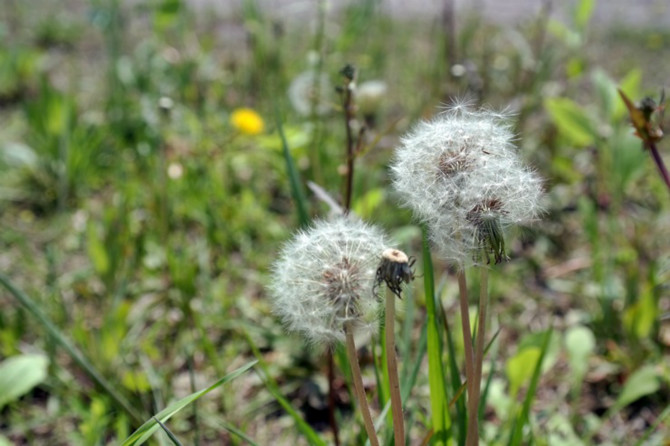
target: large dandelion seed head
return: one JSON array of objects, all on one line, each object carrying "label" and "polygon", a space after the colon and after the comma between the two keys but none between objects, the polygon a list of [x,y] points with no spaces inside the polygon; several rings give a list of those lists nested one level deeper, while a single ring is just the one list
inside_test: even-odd
[{"label": "large dandelion seed head", "polygon": [[496,263],[504,258],[504,242],[502,230],[506,225],[527,223],[537,217],[542,192],[541,181],[534,172],[523,165],[514,144],[514,135],[503,114],[487,111],[471,111],[465,104],[459,104],[429,121],[422,122],[401,139],[392,167],[393,183],[404,204],[413,210],[417,218],[428,225],[432,241],[442,257],[461,266],[493,256]]},{"label": "large dandelion seed head", "polygon": [[348,324],[357,329],[373,329],[378,321],[381,309],[380,302],[373,294],[376,270],[385,247],[385,237],[379,229],[349,217],[339,217],[333,221],[318,221],[309,229],[299,233],[285,245],[275,265],[271,287],[273,310],[283,321],[288,330],[298,332],[314,343],[331,345],[345,340],[344,327]]}]

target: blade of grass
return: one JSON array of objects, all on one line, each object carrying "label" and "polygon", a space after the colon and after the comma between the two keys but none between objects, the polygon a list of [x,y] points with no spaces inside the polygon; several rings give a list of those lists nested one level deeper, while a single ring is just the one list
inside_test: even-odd
[{"label": "blade of grass", "polygon": [[438,317],[436,317],[436,310],[434,280],[434,274],[426,229],[423,227],[423,259],[425,296],[428,322],[427,329],[427,350],[429,366],[429,380],[431,411],[434,432],[433,445],[445,445],[450,443],[449,436],[451,427],[445,383],[444,365],[442,361],[442,346],[440,342],[440,330]]},{"label": "blade of grass", "polygon": [[278,105],[275,101],[275,118],[278,132],[281,140],[283,153],[289,178],[291,193],[296,205],[298,216],[298,222],[300,227],[305,227],[309,222],[309,215],[307,209],[307,201],[302,186],[299,174],[289,148],[288,143],[283,128],[282,120],[280,114]]},{"label": "blade of grass", "polygon": [[66,351],[76,364],[80,366],[123,410],[129,414],[134,421],[141,422],[143,417],[140,414],[121,393],[116,390],[116,386],[107,380],[97,369],[76,347],[40,308],[38,304],[27,295],[13,285],[12,283],[4,274],[0,273],[0,282],[19,302],[22,306],[38,320],[52,338]]},{"label": "blade of grass", "polygon": [[259,367],[256,371],[268,390],[281,406],[293,419],[299,431],[304,434],[310,445],[326,446],[325,441],[307,424],[299,413],[293,408],[291,404],[281,393],[279,386],[269,373],[265,362],[260,351],[246,331],[243,332],[254,355],[257,359]]},{"label": "blade of grass", "polygon": [[[491,369],[489,372],[485,386],[480,399],[479,418],[481,419],[483,418],[487,402],[488,394],[492,380],[492,379],[495,374],[495,362],[492,358],[491,363]],[[500,332],[500,327],[493,336],[487,345],[485,349],[484,354],[486,355],[491,347],[498,336]]]},{"label": "blade of grass", "polygon": [[158,419],[154,416],[153,419],[168,436],[175,446],[183,446],[182,444],[170,430]]},{"label": "blade of grass", "polygon": [[123,442],[122,446],[139,446],[148,440],[160,427],[156,420],[163,423],[192,403],[213,390],[230,381],[238,377],[257,364],[258,360],[251,361],[226,375],[207,388],[191,394],[171,404],[147,421]]},{"label": "blade of grass", "polygon": [[520,416],[516,419],[509,444],[513,446],[518,446],[523,444],[523,435],[524,427],[528,424],[529,420],[530,408],[534,399],[541,374],[542,364],[546,355],[553,331],[554,330],[550,328],[546,333],[542,342],[540,355],[535,366],[528,390],[523,404]]},{"label": "blade of grass", "polygon": [[664,420],[670,416],[670,405],[663,410],[663,411],[657,418],[654,422],[647,430],[643,436],[635,444],[635,446],[642,446],[651,435],[658,427]]},{"label": "blade of grass", "polygon": [[[450,378],[452,394],[456,395],[464,384],[461,380],[460,370],[456,361],[456,351],[450,326],[444,309],[441,305],[442,314],[446,335],[450,374]],[[464,398],[459,398],[456,402],[456,421],[458,425],[458,433],[459,431],[458,442],[459,446],[464,446],[466,441],[467,418],[466,416],[467,412]]]},{"label": "blade of grass", "polygon": [[243,432],[239,429],[229,424],[224,422],[225,423],[221,423],[221,427],[232,434],[240,438],[248,443],[252,446],[259,446],[256,442]]}]

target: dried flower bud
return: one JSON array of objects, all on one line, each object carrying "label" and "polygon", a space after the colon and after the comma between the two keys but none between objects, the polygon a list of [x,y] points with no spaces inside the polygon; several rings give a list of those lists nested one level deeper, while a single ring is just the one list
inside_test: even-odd
[{"label": "dried flower bud", "polygon": [[378,320],[381,309],[380,302],[372,293],[380,257],[385,248],[384,236],[380,230],[350,217],[343,216],[331,221],[318,221],[308,230],[298,234],[283,247],[279,260],[275,263],[272,283],[270,287],[274,312],[281,317],[288,330],[299,332],[315,343],[331,345],[345,340],[344,325],[348,323],[359,329],[372,329]]},{"label": "dried flower bud", "polygon": [[526,223],[537,217],[542,193],[541,181],[535,173],[523,165],[513,143],[513,134],[503,115],[489,111],[470,111],[466,105],[460,104],[442,113],[431,121],[422,122],[403,138],[392,167],[395,188],[401,196],[405,205],[413,209],[415,215],[429,226],[431,238],[441,256],[460,266],[482,260],[499,262],[505,258],[503,228],[510,224]]}]

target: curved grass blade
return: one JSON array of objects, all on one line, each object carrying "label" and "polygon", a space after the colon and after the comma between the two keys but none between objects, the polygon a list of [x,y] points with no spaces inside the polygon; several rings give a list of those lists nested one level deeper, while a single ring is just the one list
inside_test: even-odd
[{"label": "curved grass blade", "polygon": [[221,425],[225,430],[234,435],[240,438],[248,443],[252,446],[259,446],[254,440],[239,429],[227,423],[222,423]]},{"label": "curved grass blade", "polygon": [[160,420],[154,416],[153,418],[160,427],[168,436],[175,446],[183,446],[182,444],[177,438]]},{"label": "curved grass blade", "polygon": [[259,369],[256,370],[259,376],[269,391],[281,406],[294,420],[298,429],[305,435],[310,445],[322,446],[326,446],[326,442],[321,438],[292,406],[290,402],[283,396],[277,383],[268,372],[267,367],[258,348],[245,330],[244,334],[251,349],[259,364]]},{"label": "curved grass blade", "polygon": [[207,388],[191,394],[168,406],[146,422],[129,437],[123,442],[122,446],[139,446],[148,440],[160,427],[158,421],[164,423],[177,413],[198,399],[220,386],[236,378],[254,366],[258,361],[254,360],[237,369],[223,377]]},{"label": "curved grass blade", "polygon": [[40,308],[38,304],[27,295],[13,285],[11,282],[4,274],[0,273],[0,283],[19,301],[21,305],[39,321],[49,334],[55,341],[59,345],[67,352],[77,365],[79,365],[124,411],[130,415],[132,419],[138,422],[142,420],[142,416],[140,414],[122,394],[117,391],[115,386],[104,377],[97,369],[76,347]]},{"label": "curved grass blade", "polygon": [[509,444],[513,446],[519,446],[523,444],[523,434],[524,428],[528,425],[531,405],[536,395],[537,388],[541,375],[542,367],[550,342],[554,330],[551,328],[547,330],[542,342],[540,355],[535,366],[533,373],[523,404],[521,413],[515,421]]},{"label": "curved grass blade", "polygon": [[301,183],[300,177],[293,158],[290,152],[284,131],[278,105],[275,102],[275,117],[277,129],[281,140],[283,154],[284,156],[291,189],[291,193],[297,208],[299,227],[305,227],[309,222],[309,215],[307,209],[307,201]]}]

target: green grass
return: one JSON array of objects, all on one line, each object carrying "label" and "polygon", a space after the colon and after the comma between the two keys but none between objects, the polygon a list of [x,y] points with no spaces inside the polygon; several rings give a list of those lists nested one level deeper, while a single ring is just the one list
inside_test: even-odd
[{"label": "green grass", "polygon": [[[341,206],[346,132],[336,91],[324,96],[330,112],[305,116],[293,109],[287,93],[291,81],[309,67],[326,74],[334,86],[344,84],[338,72],[349,62],[358,68],[359,81],[382,79],[389,86],[356,159],[352,208],[358,215],[385,228],[404,251],[423,260],[398,307],[397,344],[408,444],[464,444],[466,424],[463,385],[463,355],[456,278],[424,241],[409,212],[399,207],[386,169],[401,135],[452,97],[470,96],[477,104],[513,108],[521,154],[545,180],[547,195],[543,220],[505,236],[510,262],[493,267],[489,279],[492,342],[485,356],[481,437],[484,444],[628,444],[660,445],[670,434],[666,407],[670,392],[670,370],[667,365],[670,325],[659,317],[670,309],[667,281],[670,277],[669,195],[650,157],[633,135],[615,88],[620,87],[633,99],[658,95],[669,55],[665,31],[597,28],[590,24],[588,0],[561,24],[541,14],[509,29],[484,22],[479,17],[456,14],[457,61],[470,71],[455,77],[445,55],[446,34],[437,19],[385,16],[379,1],[348,2],[340,12],[314,6],[298,21],[285,19],[249,0],[231,13],[196,11],[185,1],[133,2],[72,0],[66,8],[51,0],[36,10],[17,1],[0,11],[0,370],[9,370],[14,358],[41,358],[0,410],[0,444],[117,444],[142,439],[151,444],[332,444],[325,353],[286,333],[271,312],[265,288],[280,245],[313,218],[328,218],[332,205],[308,189],[311,180]],[[348,359],[336,349],[333,403],[341,444],[365,444],[365,433],[354,402]],[[391,417],[383,412],[386,399],[381,340],[359,341],[363,376],[382,443],[390,445]],[[261,134],[242,134],[229,122],[232,111],[245,106],[257,111],[266,125]],[[255,372],[239,374],[256,360]]]}]

